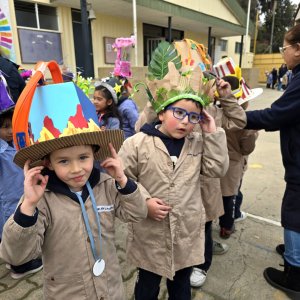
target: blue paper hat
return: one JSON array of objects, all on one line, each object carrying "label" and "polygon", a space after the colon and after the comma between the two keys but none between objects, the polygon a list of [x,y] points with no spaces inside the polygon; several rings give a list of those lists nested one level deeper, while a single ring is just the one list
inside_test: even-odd
[{"label": "blue paper hat", "polygon": [[[111,155],[108,146],[110,141],[118,151],[124,139],[122,130],[101,130],[98,125],[98,121],[95,108],[91,101],[87,98],[83,91],[72,82],[64,83],[60,83],[37,87],[36,84],[40,78],[40,74],[34,74],[23,91],[16,105],[13,118],[13,132],[15,145],[19,150],[15,156],[14,162],[22,168],[29,157],[33,164],[38,164],[40,160],[48,154],[58,149],[80,145],[94,145],[99,146],[99,150],[95,154],[96,159],[101,160]],[[56,82],[62,80],[60,72]]]}]

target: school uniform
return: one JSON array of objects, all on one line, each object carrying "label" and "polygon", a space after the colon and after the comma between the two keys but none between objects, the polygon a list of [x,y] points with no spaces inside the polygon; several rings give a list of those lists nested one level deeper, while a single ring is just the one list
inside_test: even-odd
[{"label": "school uniform", "polygon": [[[79,202],[76,194],[71,192],[68,186],[59,180],[53,171],[47,171],[50,176],[45,193],[38,203],[36,212],[34,216],[27,216],[21,213],[19,207],[14,215],[10,217],[4,228],[3,239],[0,248],[0,257],[11,264],[20,264],[42,253],[44,268],[44,299],[63,300],[67,299],[90,300],[118,300],[125,299],[120,268],[115,245],[115,218],[117,217],[125,222],[138,222],[147,216],[147,208],[140,192],[133,181],[129,180],[125,188],[118,190],[114,179],[105,174],[100,174],[97,169],[93,169],[89,181],[95,197],[98,213],[100,217],[101,231],[102,256],[105,262],[106,266],[101,276],[94,276],[92,271],[95,261],[91,248],[91,241],[88,235]],[[93,209],[91,198],[85,185],[82,192],[82,197],[89,221],[97,252],[100,253],[99,238],[96,219]]]},{"label": "school uniform", "polygon": [[[139,133],[125,140],[119,152],[124,164],[126,174],[140,183],[148,192],[148,198],[157,197],[173,208],[164,220],[158,222],[148,217],[137,225],[130,223],[128,227],[127,257],[129,262],[139,268],[160,276],[164,276],[173,281],[176,276],[176,272],[203,262],[204,246],[204,228],[206,217],[201,194],[200,174],[213,177],[220,177],[224,175],[228,166],[228,159],[224,129],[218,128],[216,133],[206,133],[192,132],[181,141],[163,138],[162,133],[157,129],[158,133],[153,134],[153,125],[146,124]],[[176,158],[169,152],[173,144],[182,142],[182,149]],[[189,278],[189,269],[185,275],[185,283]]]}]

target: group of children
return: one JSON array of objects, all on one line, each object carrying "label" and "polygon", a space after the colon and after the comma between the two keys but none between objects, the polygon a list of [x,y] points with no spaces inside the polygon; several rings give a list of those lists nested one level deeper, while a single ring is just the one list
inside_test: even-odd
[{"label": "group of children", "polygon": [[[0,255],[8,264],[19,266],[42,256],[44,268],[44,299],[125,299],[120,269],[114,244],[115,216],[128,223],[127,254],[128,260],[139,269],[134,293],[137,300],[157,299],[161,278],[166,276],[169,299],[191,299],[191,286],[197,287],[203,284],[211,262],[214,242],[212,238],[212,221],[220,217],[220,238],[228,238],[234,231],[234,218],[243,219],[241,212],[235,212],[235,204],[242,179],[245,157],[252,152],[257,135],[255,131],[244,130],[246,119],[244,108],[237,102],[242,96],[241,78],[233,74],[221,79],[215,75],[202,70],[198,64],[184,64],[185,57],[179,57],[175,45],[164,42],[158,46],[157,52],[162,50],[170,51],[169,61],[161,61],[154,52],[152,60],[156,63],[155,69],[150,62],[146,88],[149,102],[137,121],[137,115],[126,117],[126,113],[132,113],[134,104],[128,99],[129,83],[125,77],[111,77],[96,84],[93,104],[71,83],[41,87],[27,86],[16,105],[13,121],[14,131],[12,136],[10,124],[1,125],[1,141],[5,139],[2,130],[6,127],[10,127],[10,137],[5,141],[12,147],[12,137],[18,150],[14,158],[15,163],[24,170],[24,185],[20,182],[21,191],[15,202],[16,208],[4,225],[0,250]],[[60,103],[60,117],[50,108]],[[126,138],[124,142],[120,139],[122,127]],[[222,253],[226,252],[226,245],[219,244]],[[46,97],[55,90],[57,97]],[[67,104],[63,97],[67,94],[70,99]],[[30,111],[20,114],[24,106]],[[33,100],[27,98],[28,94],[34,95]],[[157,64],[169,67],[156,68]],[[36,88],[43,92],[35,93]],[[106,173],[98,171],[101,167]],[[29,118],[24,121],[24,114]],[[225,177],[229,182],[224,184]]]}]

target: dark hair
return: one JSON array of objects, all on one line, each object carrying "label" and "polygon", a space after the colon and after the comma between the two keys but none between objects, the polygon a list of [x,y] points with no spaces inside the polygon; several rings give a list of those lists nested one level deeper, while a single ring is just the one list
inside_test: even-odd
[{"label": "dark hair", "polygon": [[227,81],[230,85],[232,90],[234,90],[238,89],[240,85],[239,83],[239,79],[237,77],[233,76],[225,76],[222,78],[226,83]]},{"label": "dark hair", "polygon": [[290,43],[291,45],[293,44],[300,43],[300,24],[297,25],[293,27],[289,30],[287,32],[284,37],[284,39]]},{"label": "dark hair", "polygon": [[0,115],[0,128],[2,128],[7,120],[10,120],[11,122],[13,114],[13,109],[11,109],[1,114]]},{"label": "dark hair", "polygon": [[111,105],[108,106],[107,109],[106,113],[104,114],[102,118],[105,126],[107,125],[108,119],[110,117],[114,117],[119,119],[120,123],[120,130],[123,127],[122,118],[118,110],[117,104],[114,101],[112,95],[108,89],[103,86],[100,85],[95,87],[95,91],[100,91],[102,92],[105,99],[107,100],[111,99],[112,101]]}]

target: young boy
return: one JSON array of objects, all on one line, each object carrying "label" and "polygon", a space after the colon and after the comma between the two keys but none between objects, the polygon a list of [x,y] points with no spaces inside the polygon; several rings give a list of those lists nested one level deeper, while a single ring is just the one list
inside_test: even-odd
[{"label": "young boy", "polygon": [[[94,166],[94,158],[99,159],[107,153],[107,140],[120,145],[120,131],[101,131],[97,125],[97,117],[93,105],[73,83],[44,86],[40,93],[36,93],[31,104],[29,118],[32,133],[29,145],[19,150],[14,161],[24,168],[25,177],[24,186],[24,194],[15,213],[5,225],[0,250],[1,257],[11,263],[21,263],[42,253],[44,265],[44,299],[125,299],[122,283],[122,279],[114,242],[115,224],[115,216],[124,221],[136,222],[146,217],[147,209],[139,189],[135,183],[125,176],[121,162],[113,146],[109,144],[110,157],[104,160],[101,165],[109,175],[100,173]],[[26,99],[21,97],[16,107],[14,122],[14,137],[20,137],[23,131],[17,127],[22,121],[19,109],[26,106]],[[55,108],[60,103],[59,119],[56,118]],[[24,94],[29,94],[26,86]],[[37,165],[43,161],[44,166]],[[68,94],[68,101],[64,100]],[[49,93],[53,96],[48,98]]]},{"label": "young boy", "polygon": [[[148,82],[148,95],[161,123],[156,125],[147,124],[142,127],[140,132],[125,141],[119,153],[124,163],[126,174],[141,183],[148,193],[147,199],[148,217],[137,226],[131,223],[129,227],[127,252],[129,261],[138,267],[138,274],[135,290],[135,300],[157,299],[159,292],[159,287],[162,276],[167,277],[167,285],[170,299],[191,299],[190,278],[192,266],[203,262],[205,213],[201,196],[200,174],[215,177],[223,176],[227,170],[228,161],[224,131],[220,128],[216,128],[213,118],[203,110],[204,101],[200,94],[202,90],[202,82],[198,66],[179,73],[173,62],[169,62],[165,73]],[[177,53],[168,43],[162,42],[154,53],[160,52],[162,48]],[[200,122],[204,134],[193,132],[194,126]],[[155,78],[155,71],[151,69],[151,62],[149,70]],[[160,61],[154,54],[151,60]],[[186,78],[184,74],[191,76]]]},{"label": "young boy", "polygon": [[[24,189],[24,178],[23,171],[21,168],[14,164],[13,159],[16,153],[16,150],[13,143],[12,128],[12,122],[13,110],[15,105],[8,92],[5,79],[1,74],[0,76],[0,241],[1,243],[3,227],[5,223],[14,212]],[[36,258],[21,265],[11,265],[7,264],[6,266],[12,270],[10,274],[13,279],[19,279],[25,276],[39,271],[42,267],[42,261],[40,258]]]}]

